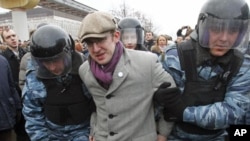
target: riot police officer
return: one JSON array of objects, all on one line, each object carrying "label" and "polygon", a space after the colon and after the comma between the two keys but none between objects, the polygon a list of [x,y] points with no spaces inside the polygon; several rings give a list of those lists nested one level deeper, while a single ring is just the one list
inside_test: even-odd
[{"label": "riot police officer", "polygon": [[121,35],[120,39],[126,48],[138,50],[147,51],[147,50],[144,45],[144,29],[141,24],[139,20],[135,18],[129,17],[127,17],[118,22],[118,28],[120,31]]},{"label": "riot police officer", "polygon": [[168,140],[204,140],[208,141],[213,140],[224,140],[224,136],[227,134],[226,129],[231,125],[246,123],[246,113],[249,112],[250,102],[248,95],[250,92],[250,62],[249,55],[243,53],[248,46],[249,34],[249,23],[250,17],[248,4],[243,0],[208,0],[204,5],[200,12],[195,32],[191,33],[191,40],[178,44],[178,48],[169,49],[166,53],[165,60],[163,66],[174,78],[178,88],[168,88],[170,84],[164,83],[155,95],[155,99],[164,106],[165,120],[170,121],[175,121],[176,123]]},{"label": "riot police officer", "polygon": [[77,141],[75,140],[87,141],[89,133],[89,121],[93,105],[93,102],[78,74],[78,68],[84,61],[80,55],[74,49],[74,42],[69,34],[59,27],[54,25],[44,25],[35,31],[32,36],[30,46],[32,59],[28,61],[27,67],[26,82],[23,91],[23,111],[26,121],[26,130],[32,141],[33,140],[66,140]]}]

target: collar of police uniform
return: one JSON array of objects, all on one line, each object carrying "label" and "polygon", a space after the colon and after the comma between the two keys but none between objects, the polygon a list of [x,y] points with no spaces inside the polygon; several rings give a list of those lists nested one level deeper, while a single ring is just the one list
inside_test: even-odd
[{"label": "collar of police uniform", "polygon": [[209,62],[210,60],[211,64],[211,65],[218,64],[225,66],[228,65],[228,64],[232,58],[234,53],[234,50],[230,50],[224,55],[220,57],[217,57],[213,56],[209,53],[209,49],[207,48],[205,48],[198,46],[195,48],[196,52],[196,59],[197,57],[196,62],[197,66],[199,66],[203,64],[205,63],[203,62]]}]

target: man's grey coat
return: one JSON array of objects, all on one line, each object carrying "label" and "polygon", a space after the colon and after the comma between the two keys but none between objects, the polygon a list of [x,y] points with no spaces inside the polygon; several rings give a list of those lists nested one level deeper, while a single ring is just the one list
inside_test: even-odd
[{"label": "man's grey coat", "polygon": [[[172,83],[172,86],[176,86],[172,78],[163,68],[156,55],[150,52],[138,51],[128,49],[124,49],[124,52],[119,61],[113,74],[113,80],[108,90],[104,89],[97,81],[90,70],[90,66],[88,61],[81,65],[79,72],[81,78],[84,82],[90,93],[91,93],[96,104],[96,113],[94,118],[92,115],[92,120],[94,120],[94,124],[92,124],[93,135],[96,141],[156,141],[157,137],[155,120],[153,102],[153,94],[163,82],[168,82]],[[162,121],[158,128],[160,133],[165,135],[169,133],[173,124]]]}]

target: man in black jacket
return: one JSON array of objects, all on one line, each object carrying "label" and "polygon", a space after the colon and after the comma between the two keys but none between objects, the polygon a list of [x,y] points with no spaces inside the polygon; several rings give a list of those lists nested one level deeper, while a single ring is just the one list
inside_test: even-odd
[{"label": "man in black jacket", "polygon": [[12,129],[13,129],[16,122],[19,119],[21,111],[21,102],[20,97],[19,97],[17,92],[16,92],[12,77],[10,72],[11,72],[9,65],[6,59],[1,55],[0,56],[0,75],[1,73],[0,82],[0,104],[1,102],[0,107],[0,140],[3,141],[8,141],[12,140]]},{"label": "man in black jacket", "polygon": [[[16,89],[17,90],[20,97],[21,97],[21,90],[18,84],[19,76],[19,68],[21,59],[24,55],[26,52],[25,50],[18,46],[19,43],[18,38],[14,30],[10,29],[4,29],[2,32],[1,36],[3,40],[3,44],[4,42],[7,46],[7,48],[2,54],[7,60],[9,64],[11,69],[14,82]],[[23,117],[24,116],[22,116],[20,121],[15,125],[15,130],[17,137],[17,141],[29,141],[29,139],[24,127],[25,121]]]},{"label": "man in black jacket", "polygon": [[144,44],[146,48],[150,51],[151,51],[151,48],[154,44],[154,37],[153,32],[149,31],[147,31],[145,35],[145,39]]}]

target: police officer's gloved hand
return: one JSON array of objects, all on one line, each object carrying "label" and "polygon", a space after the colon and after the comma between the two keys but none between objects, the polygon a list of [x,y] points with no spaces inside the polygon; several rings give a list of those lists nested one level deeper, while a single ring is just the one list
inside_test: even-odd
[{"label": "police officer's gloved hand", "polygon": [[165,108],[164,107],[163,112],[164,120],[170,122],[182,121],[182,117],[177,117],[171,113]]},{"label": "police officer's gloved hand", "polygon": [[170,88],[171,83],[165,82],[162,84],[161,84],[157,91],[154,94],[154,100],[158,103],[164,107],[164,112],[163,110],[164,118],[165,120],[170,121],[182,120],[183,118],[183,112],[186,107],[187,107],[183,101],[182,99],[181,92],[177,87]]}]

